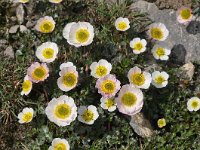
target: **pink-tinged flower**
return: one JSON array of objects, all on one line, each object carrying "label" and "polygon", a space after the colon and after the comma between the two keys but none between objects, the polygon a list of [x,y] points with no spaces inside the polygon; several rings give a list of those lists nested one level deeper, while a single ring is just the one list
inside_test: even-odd
[{"label": "pink-tinged flower", "polygon": [[35,62],[28,68],[27,73],[27,74],[29,78],[32,82],[37,83],[41,81],[44,81],[49,75],[49,69],[46,64],[47,63],[41,63],[41,64],[37,62]]},{"label": "pink-tinged flower", "polygon": [[67,91],[66,92],[71,90],[71,89],[75,88],[78,82],[78,72],[76,71],[76,67],[72,65],[73,66],[66,67],[67,65],[67,63],[65,67],[65,64],[64,63],[61,67],[60,66],[61,70],[59,73],[60,77],[58,78],[57,83],[58,87],[63,91]]},{"label": "pink-tinged flower", "polygon": [[109,74],[108,75],[104,76],[106,77],[100,78],[97,80],[96,85],[95,87],[98,88],[98,93],[100,93],[103,97],[110,98],[116,95],[116,94],[119,90],[121,88],[120,83],[120,81],[116,79],[115,75]]},{"label": "pink-tinged flower", "polygon": [[177,14],[177,20],[179,23],[187,25],[191,20],[192,22],[193,17],[192,10],[190,8],[186,7],[180,7],[182,8],[178,9]]},{"label": "pink-tinged flower", "polygon": [[121,89],[117,98],[115,99],[116,101],[119,112],[126,114],[131,116],[136,114],[140,112],[143,106],[143,94],[141,90],[137,88],[130,84],[126,84],[128,85],[123,85]]}]

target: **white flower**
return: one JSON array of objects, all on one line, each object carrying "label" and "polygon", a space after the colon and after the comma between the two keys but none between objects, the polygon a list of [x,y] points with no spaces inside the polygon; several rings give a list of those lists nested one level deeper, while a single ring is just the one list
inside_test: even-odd
[{"label": "white flower", "polygon": [[182,8],[178,9],[177,14],[177,20],[179,23],[187,25],[191,20],[192,22],[193,17],[192,10],[190,8],[186,7],[180,7]]},{"label": "white flower", "polygon": [[30,1],[28,0],[13,0],[14,3],[28,3]]},{"label": "white flower", "polygon": [[70,22],[72,23],[68,23],[65,27],[63,31],[63,37],[68,40],[67,41],[70,45],[74,45],[75,47],[86,46],[92,43],[94,36],[94,29],[92,25],[90,23],[86,22],[80,22],[76,23],[74,22]]},{"label": "white flower", "polygon": [[50,42],[46,42],[44,43],[37,48],[36,52],[36,56],[41,62],[45,62],[49,63],[54,61],[56,59],[58,52],[58,47],[56,43]]},{"label": "white flower", "polygon": [[54,3],[61,3],[63,1],[61,0],[49,0],[49,2]]},{"label": "white flower", "polygon": [[109,74],[110,74],[111,68],[112,70],[112,65],[106,60],[105,59],[101,59],[101,60],[98,61],[100,62],[93,62],[90,66],[91,72],[91,76],[95,77],[96,78],[100,78],[105,76]]},{"label": "white flower", "polygon": [[116,29],[120,31],[125,31],[129,29],[130,27],[129,23],[130,25],[130,23],[128,19],[129,18],[124,18],[120,17],[116,19],[115,24]]},{"label": "white flower", "polygon": [[24,81],[22,85],[22,90],[21,95],[27,95],[31,92],[32,88],[32,83],[27,74],[24,79]]},{"label": "white flower", "polygon": [[146,47],[147,43],[145,39],[135,38],[131,41],[130,42],[130,46],[132,49],[134,54],[138,54],[143,53],[146,49]]},{"label": "white flower", "polygon": [[193,97],[189,99],[187,103],[187,109],[190,111],[198,111],[200,108],[200,99],[197,97]]},{"label": "white flower", "polygon": [[157,88],[161,88],[165,87],[168,83],[168,80],[169,76],[166,72],[162,71],[163,72],[156,71],[152,73],[152,84]]},{"label": "white flower", "polygon": [[19,123],[24,124],[22,123],[27,123],[31,122],[33,118],[34,110],[31,108],[27,108],[27,107],[23,109],[22,112],[21,111],[18,115]]},{"label": "white flower", "polygon": [[37,22],[37,23],[35,27],[36,30],[43,33],[50,33],[54,30],[55,26],[55,22],[51,16],[46,16],[42,18],[40,18]]},{"label": "white flower", "polygon": [[148,89],[152,80],[151,74],[149,72],[143,71],[142,73],[141,69],[136,66],[132,68],[131,68],[128,73],[128,78],[130,83],[134,85],[135,87],[144,89]]},{"label": "white flower", "polygon": [[160,45],[155,45],[152,50],[152,55],[153,53],[154,58],[158,60],[158,59],[163,60],[168,60],[169,58],[169,54],[170,56],[171,50],[170,49],[165,47],[166,46]]},{"label": "white flower", "polygon": [[74,99],[65,95],[63,95],[58,98],[54,98],[49,102],[47,108],[46,106],[45,112],[48,118],[51,122],[53,122],[59,126],[65,126],[70,125],[70,123],[76,119],[77,115],[77,108],[74,102]]},{"label": "white flower", "polygon": [[61,64],[60,69],[62,70],[59,73],[60,77],[58,78],[57,83],[58,87],[63,91],[67,91],[66,92],[71,90],[76,87],[76,86],[78,82],[78,72],[76,71],[76,67],[72,64],[74,63],[69,62],[67,63]]},{"label": "white flower", "polygon": [[150,38],[160,41],[162,41],[166,40],[169,34],[169,32],[165,25],[162,23],[154,23],[150,25],[149,28],[148,32],[146,33],[148,34]]},{"label": "white flower", "polygon": [[106,98],[102,97],[100,100],[101,104],[101,107],[104,109],[108,110],[109,112],[113,112],[116,108],[116,101],[115,103],[114,97],[110,98]]},{"label": "white flower", "polygon": [[94,123],[94,122],[99,116],[98,111],[97,113],[97,108],[95,106],[91,105],[87,106],[89,107],[84,106],[80,106],[80,108],[78,108],[78,115],[79,113],[78,118],[78,120],[83,123],[90,125]]},{"label": "white flower", "polygon": [[65,139],[58,138],[54,138],[51,145],[48,150],[70,150],[70,146],[67,140]]},{"label": "white flower", "polygon": [[119,93],[117,98],[116,99],[117,106],[119,111],[120,112],[124,114],[130,115],[131,116],[136,114],[141,111],[141,110],[143,106],[143,94],[141,90],[137,88],[130,84],[131,85],[126,84],[128,85],[123,85]]}]

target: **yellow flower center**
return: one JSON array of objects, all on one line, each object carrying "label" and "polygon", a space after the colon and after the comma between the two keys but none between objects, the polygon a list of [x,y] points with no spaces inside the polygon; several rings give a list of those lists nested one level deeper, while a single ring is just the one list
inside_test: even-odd
[{"label": "yellow flower center", "polygon": [[76,40],[81,43],[84,43],[88,41],[90,34],[88,30],[86,29],[80,29],[76,31]]},{"label": "yellow flower center", "polygon": [[159,76],[155,78],[155,82],[158,84],[162,84],[165,80],[165,78],[163,76],[159,75]]},{"label": "yellow flower center", "polygon": [[31,88],[31,81],[27,80],[25,80],[22,85],[22,89],[24,92],[28,92]]},{"label": "yellow flower center", "polygon": [[27,123],[31,121],[33,117],[33,114],[30,112],[28,112],[24,114],[22,118],[23,122]]},{"label": "yellow flower center", "polygon": [[29,0],[21,0],[18,2],[25,3],[29,2]]},{"label": "yellow flower center", "polygon": [[46,69],[41,66],[37,68],[32,72],[32,78],[36,80],[40,80],[44,79],[47,73],[47,71],[45,70]]},{"label": "yellow flower center", "polygon": [[87,122],[89,122],[93,120],[94,118],[94,113],[93,112],[89,110],[85,110],[85,111],[82,115],[83,120]]},{"label": "yellow flower center", "polygon": [[197,108],[199,104],[198,101],[194,100],[191,105],[193,108]]},{"label": "yellow flower center", "polygon": [[42,53],[43,57],[47,59],[51,59],[54,55],[54,50],[51,48],[45,48]]},{"label": "yellow flower center", "polygon": [[143,85],[145,82],[145,78],[143,74],[141,73],[136,73],[134,74],[133,74],[131,78],[131,82],[136,85],[139,86]]},{"label": "yellow flower center", "polygon": [[71,107],[69,105],[65,104],[60,104],[58,105],[57,105],[54,112],[56,117],[60,119],[64,119],[68,118],[71,114]]},{"label": "yellow flower center", "polygon": [[156,54],[160,57],[165,55],[165,51],[164,48],[160,47],[159,46],[156,50]]},{"label": "yellow flower center", "polygon": [[159,119],[157,123],[159,128],[161,128],[165,126],[166,126],[166,122],[165,119]]},{"label": "yellow flower center", "polygon": [[124,22],[119,22],[118,24],[118,28],[121,30],[125,30],[127,28],[127,24]]},{"label": "yellow flower center", "polygon": [[54,146],[54,150],[67,150],[67,148],[65,144],[63,143],[59,143]]},{"label": "yellow flower center", "polygon": [[54,0],[55,3],[59,3],[63,0]]},{"label": "yellow flower center", "polygon": [[140,42],[138,42],[134,44],[134,49],[138,51],[139,51],[143,48],[143,44]]},{"label": "yellow flower center", "polygon": [[109,108],[115,105],[115,102],[113,98],[109,98],[111,99],[107,99],[105,103],[105,105]]},{"label": "yellow flower center", "polygon": [[150,33],[152,37],[153,38],[157,40],[161,40],[162,39],[164,35],[163,36],[163,31],[159,28],[154,27],[154,28],[151,29]]},{"label": "yellow flower center", "polygon": [[41,32],[45,33],[49,33],[53,31],[54,27],[54,24],[49,20],[45,20],[40,24],[40,28],[39,26]]},{"label": "yellow flower center", "polygon": [[102,91],[106,93],[106,94],[110,94],[114,92],[116,87],[115,83],[112,81],[110,80],[106,80],[102,82],[100,86]]},{"label": "yellow flower center", "polygon": [[182,18],[183,19],[187,20],[188,19],[191,17],[191,13],[189,9],[183,9],[180,13],[180,14]]},{"label": "yellow flower center", "polygon": [[96,74],[101,77],[105,76],[107,73],[107,68],[104,66],[98,66],[96,69]]},{"label": "yellow flower center", "polygon": [[73,73],[69,73],[65,74],[65,76],[63,78],[63,83],[68,87],[73,87],[77,82],[77,76]]},{"label": "yellow flower center", "polygon": [[128,93],[125,93],[122,97],[121,101],[125,106],[130,107],[136,104],[137,101],[137,97],[135,96],[136,95],[130,92],[126,92]]}]

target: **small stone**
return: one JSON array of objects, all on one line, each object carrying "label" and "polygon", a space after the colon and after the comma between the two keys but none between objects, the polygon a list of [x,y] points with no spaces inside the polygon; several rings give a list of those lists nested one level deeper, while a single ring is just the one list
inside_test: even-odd
[{"label": "small stone", "polygon": [[9,33],[13,33],[12,34],[17,32],[17,31],[19,27],[19,25],[15,25],[13,26],[9,29]]},{"label": "small stone", "polygon": [[180,44],[179,44],[177,45],[176,45],[172,48],[170,57],[169,62],[176,65],[183,65],[185,62],[186,50],[184,46]]},{"label": "small stone", "polygon": [[9,57],[10,58],[14,58],[14,52],[12,46],[8,46],[4,52],[4,55]]},{"label": "small stone", "polygon": [[191,21],[187,27],[186,29],[188,33],[195,35],[198,33],[200,33],[200,21]]},{"label": "small stone", "polygon": [[22,24],[24,20],[24,12],[25,14],[24,9],[22,4],[20,4],[16,9],[16,16],[19,23],[20,24]]},{"label": "small stone", "polygon": [[140,136],[144,138],[146,137],[150,137],[154,135],[154,132],[149,121],[146,119],[145,118],[143,114],[141,113],[137,113],[137,114],[132,116],[131,119],[130,124],[134,131]]},{"label": "small stone", "polygon": [[26,32],[27,30],[26,26],[22,25],[20,25],[20,32]]},{"label": "small stone", "polygon": [[190,62],[186,64],[181,67],[180,66],[181,76],[179,76],[183,79],[193,80],[192,79],[194,74],[195,66]]}]

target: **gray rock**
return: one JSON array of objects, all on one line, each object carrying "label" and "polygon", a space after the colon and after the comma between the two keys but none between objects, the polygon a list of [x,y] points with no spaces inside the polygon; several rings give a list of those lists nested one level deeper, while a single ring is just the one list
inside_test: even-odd
[{"label": "gray rock", "polygon": [[25,14],[24,9],[22,4],[20,4],[16,9],[16,16],[19,23],[20,24],[22,24],[24,20],[24,12]]},{"label": "gray rock", "polygon": [[9,58],[14,58],[14,52],[12,46],[8,46],[4,52],[4,55],[8,57]]},{"label": "gray rock", "polygon": [[194,74],[195,66],[190,62],[186,64],[181,67],[180,68],[180,75],[181,79],[185,79],[192,80]]},{"label": "gray rock", "polygon": [[200,64],[200,35],[199,33],[195,35],[191,34],[189,34],[186,30],[186,26],[179,24],[176,19],[176,13],[174,10],[170,9],[159,10],[155,4],[154,3],[150,3],[142,0],[137,2],[136,2],[131,5],[131,10],[136,10],[141,12],[142,13],[147,13],[149,14],[149,18],[153,20],[155,22],[160,22],[165,24],[168,29],[170,33],[169,36],[164,42],[170,46],[168,47],[172,47],[179,44],[183,45],[187,52],[187,54],[185,60],[187,62],[195,62],[199,64]]},{"label": "gray rock", "polygon": [[188,33],[196,35],[198,33],[200,33],[200,21],[191,21],[187,27],[186,29]]}]

